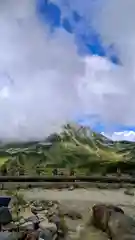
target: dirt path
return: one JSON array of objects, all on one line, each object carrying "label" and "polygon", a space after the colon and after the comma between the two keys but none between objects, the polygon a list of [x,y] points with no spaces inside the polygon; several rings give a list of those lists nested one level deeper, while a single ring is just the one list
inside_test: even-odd
[{"label": "dirt path", "polygon": [[72,191],[66,190],[56,190],[40,189],[24,190],[24,195],[26,199],[39,199],[58,200],[77,200],[82,201],[99,202],[103,202],[121,205],[126,205],[135,206],[135,196],[125,195],[124,193],[124,189],[116,190],[108,190],[96,189],[91,188],[93,189],[76,189]]},{"label": "dirt path", "polygon": [[93,189],[76,189],[72,191],[66,190],[57,190],[39,189],[25,190],[23,191],[24,197],[28,200],[38,199],[40,200],[44,199],[49,200],[58,200],[63,203],[68,205],[70,204],[77,207],[78,208],[82,209],[82,211],[87,211],[88,207],[90,208],[93,204],[98,203],[106,203],[118,205],[122,207],[127,212],[134,217],[135,217],[135,196],[125,195],[124,193],[124,189],[116,190],[105,190],[94,188],[96,189],[91,188]]}]

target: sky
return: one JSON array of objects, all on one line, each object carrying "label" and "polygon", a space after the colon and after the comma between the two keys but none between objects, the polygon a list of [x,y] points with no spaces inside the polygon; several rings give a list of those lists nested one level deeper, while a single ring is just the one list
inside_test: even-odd
[{"label": "sky", "polygon": [[116,140],[127,139],[135,142],[135,93],[135,75],[134,71],[135,55],[135,32],[134,28],[135,12],[135,0],[109,0],[77,0],[75,1],[67,0],[2,0],[0,2],[0,109],[0,138],[4,140],[27,140],[44,138],[55,131],[61,131],[61,126],[70,121],[77,121]]}]

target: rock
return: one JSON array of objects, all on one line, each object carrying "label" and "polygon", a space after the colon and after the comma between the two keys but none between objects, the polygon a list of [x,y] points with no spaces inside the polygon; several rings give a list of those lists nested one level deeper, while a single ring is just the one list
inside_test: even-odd
[{"label": "rock", "polygon": [[12,222],[12,216],[8,208],[9,207],[0,207],[0,224],[1,224],[5,225],[11,222]]},{"label": "rock", "polygon": [[34,230],[34,227],[33,222],[29,221],[28,222],[24,222],[26,223],[20,225],[19,228],[22,230]]},{"label": "rock", "polygon": [[54,205],[53,201],[49,201],[48,203],[48,207],[52,207]]},{"label": "rock", "polygon": [[39,228],[40,218],[39,220],[38,216],[32,215],[34,216],[30,216],[30,217],[26,219],[24,225],[23,223],[21,224],[20,222],[21,228],[23,228],[29,230],[37,230]]},{"label": "rock", "polygon": [[31,204],[34,208],[37,208],[42,207],[42,210],[48,210],[48,208],[55,206],[53,205],[58,205],[58,201],[43,200],[39,200],[41,201],[32,201]]},{"label": "rock", "polygon": [[35,201],[31,201],[31,205],[35,206],[33,207],[37,207],[41,206],[41,201],[33,200]]},{"label": "rock", "polygon": [[74,186],[70,186],[68,189],[70,191],[72,191],[76,188]]},{"label": "rock", "polygon": [[23,224],[27,221],[22,217],[19,222],[19,224]]},{"label": "rock", "polygon": [[[54,211],[51,210],[47,212],[49,213],[45,216],[49,219],[47,220],[51,219],[51,217],[55,216],[59,216],[59,210],[56,210]],[[64,215],[63,214],[63,216],[64,216]]]},{"label": "rock", "polygon": [[39,227],[40,220],[38,216],[39,215],[33,215],[25,219],[25,222],[21,222],[20,220],[19,224],[21,229],[26,230],[32,230],[40,228]]},{"label": "rock", "polygon": [[35,206],[31,207],[31,212],[35,215],[39,212],[43,211],[44,209],[42,206],[34,207]]},{"label": "rock", "polygon": [[118,212],[113,212],[110,217],[108,223],[108,234],[111,238],[116,240],[117,239],[126,240],[135,239],[135,220],[132,218],[124,214],[122,214]]},{"label": "rock", "polygon": [[108,205],[108,208],[112,211],[117,212],[123,214],[124,214],[124,210],[117,206],[113,205]]},{"label": "rock", "polygon": [[82,219],[82,217],[81,213],[73,209],[73,206],[72,208],[72,209],[71,209],[66,206],[60,205],[56,211],[58,211],[58,215],[59,213],[62,214],[64,216],[66,216],[71,219],[74,220]]},{"label": "rock", "polygon": [[25,208],[29,208],[30,207],[30,203],[26,203],[25,206]]},{"label": "rock", "polygon": [[96,205],[94,205],[92,209],[92,224],[103,231],[106,231],[108,226],[108,222],[109,218],[113,211],[114,212],[118,212],[122,214],[124,214],[124,211],[120,208],[116,206],[112,205],[98,204]]},{"label": "rock", "polygon": [[52,240],[53,239],[53,235],[52,232],[47,229],[40,231],[39,237],[44,240]]},{"label": "rock", "polygon": [[37,216],[33,215],[24,220],[26,221],[36,223],[34,222],[39,222],[39,218],[37,214]]},{"label": "rock", "polygon": [[31,213],[35,215],[37,215],[37,212],[35,207],[31,207]]},{"label": "rock", "polygon": [[18,239],[22,240],[21,239],[22,234],[19,232],[15,232],[3,231],[5,232],[0,232],[0,240],[20,240]]},{"label": "rock", "polygon": [[109,217],[109,213],[108,208],[104,205],[95,205],[92,209],[92,221],[93,225],[99,229],[103,230],[104,232],[107,228],[107,226]]},{"label": "rock", "polygon": [[74,210],[67,210],[67,212],[65,211],[64,215],[72,219],[73,220],[75,220],[82,219],[82,215],[78,212]]},{"label": "rock", "polygon": [[59,216],[54,214],[54,215],[49,216],[48,220],[50,221],[48,222],[52,222],[56,224],[56,225],[59,224],[60,220],[60,217]]},{"label": "rock", "polygon": [[40,222],[46,219],[47,219],[47,218],[44,212],[42,213],[43,212],[39,213],[36,215],[36,216]]},{"label": "rock", "polygon": [[0,240],[9,240],[11,236],[11,233],[7,231],[3,232],[0,232]]},{"label": "rock", "polygon": [[124,194],[132,196],[134,196],[134,190],[130,188],[128,190],[127,188],[124,192]]},{"label": "rock", "polygon": [[65,236],[68,232],[68,228],[65,221],[64,217],[62,215],[56,216],[58,215],[54,215],[48,219],[50,220],[48,221],[52,222],[56,224],[57,230],[58,235],[63,236]]},{"label": "rock", "polygon": [[42,230],[46,230],[47,229],[51,231],[52,233],[56,233],[57,232],[57,228],[55,223],[47,222],[49,221],[45,220],[39,223],[39,228]]},{"label": "rock", "polygon": [[105,231],[112,240],[120,240],[118,239],[125,240],[135,240],[135,220],[132,218],[124,214],[123,210],[120,208],[116,206],[108,205],[104,205],[98,204],[100,205],[96,205],[92,208],[93,212],[93,220],[94,226],[95,226],[103,231]]},{"label": "rock", "polygon": [[21,237],[22,238],[17,239],[20,240],[38,240],[39,238],[39,232],[37,231],[26,231],[25,233],[24,231]]},{"label": "rock", "polygon": [[44,210],[45,215],[49,214],[48,213],[48,210]]},{"label": "rock", "polygon": [[8,223],[10,224],[2,225],[1,229],[2,227],[2,231],[13,231],[18,229],[18,226],[17,225],[13,223]]}]

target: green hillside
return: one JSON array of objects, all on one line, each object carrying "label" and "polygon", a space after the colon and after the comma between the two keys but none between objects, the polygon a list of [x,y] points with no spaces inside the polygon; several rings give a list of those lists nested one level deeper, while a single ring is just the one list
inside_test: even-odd
[{"label": "green hillside", "polygon": [[1,158],[0,169],[2,175],[43,175],[50,171],[51,173],[51,169],[55,167],[67,169],[75,169],[81,173],[81,171],[85,171],[86,174],[91,174],[95,172],[99,172],[103,174],[110,172],[116,172],[117,168],[120,168],[122,171],[133,169],[135,161],[134,157],[135,155],[135,144],[127,142],[114,142],[100,134],[93,132],[88,128],[79,125],[73,124],[69,124],[64,126],[62,131],[59,135],[54,133],[42,142],[14,143],[0,145],[0,154]]}]

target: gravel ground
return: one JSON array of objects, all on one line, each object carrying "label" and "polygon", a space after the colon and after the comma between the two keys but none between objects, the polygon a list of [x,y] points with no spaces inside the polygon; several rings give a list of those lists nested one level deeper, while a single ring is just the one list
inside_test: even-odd
[{"label": "gravel ground", "polygon": [[[108,203],[117,205],[121,207],[125,212],[126,213],[135,218],[135,196],[132,196],[124,194],[125,189],[111,190],[107,190],[94,188],[86,189],[75,189],[71,191],[70,191],[66,189],[60,190],[42,189],[36,188],[38,189],[24,190],[23,191],[24,197],[28,200],[36,199],[53,200],[57,200],[63,205],[66,207],[71,208],[78,211],[82,214],[83,218],[83,219],[78,221],[67,219],[66,218],[66,223],[68,227],[71,232],[72,239],[78,239],[76,235],[76,233],[74,237],[74,233],[78,226],[81,225],[85,224],[90,218],[90,210],[94,203]],[[108,238],[106,234],[96,229],[96,230],[93,228],[91,226],[87,232],[87,229],[83,235],[83,240],[108,240]],[[135,189],[132,189],[134,193]]]},{"label": "gravel ground", "polygon": [[[25,190],[21,190],[22,194],[23,192],[24,197],[27,201],[32,200],[55,200],[59,201],[60,205],[64,207],[66,209],[73,209],[80,213],[83,217],[82,219],[76,220],[72,220],[69,218],[65,217],[67,228],[68,226],[70,239],[75,240],[81,240],[79,239],[77,234],[77,230],[80,225],[84,225],[90,218],[90,214],[91,214],[90,210],[94,203],[107,203],[114,204],[121,207],[125,212],[126,213],[135,218],[135,196],[127,195],[124,193],[125,189],[117,189],[117,190],[90,188],[82,189],[60,189],[62,190],[54,189],[32,188],[34,189]],[[108,238],[106,234],[92,227],[87,228],[89,229],[85,229],[85,231],[81,239],[86,240],[108,240]],[[31,216],[31,212],[29,208],[25,210],[27,211],[23,212],[23,216],[27,218],[27,217]],[[132,192],[135,192],[135,189],[132,189]]]},{"label": "gravel ground", "polygon": [[71,191],[67,190],[68,189],[59,190],[53,189],[55,190],[44,189],[34,188],[36,189],[27,190],[23,190],[24,195],[26,199],[38,199],[57,200],[77,200],[82,201],[99,202],[103,202],[115,204],[129,205],[135,206],[135,197],[133,196],[128,195],[124,194],[124,189],[115,190],[99,189],[95,188],[89,189],[75,189]]},{"label": "gravel ground", "polygon": [[[23,190],[24,197],[29,200],[34,199],[58,200],[62,203],[75,206],[81,210],[87,212],[87,208],[89,207],[90,208],[93,204],[98,203],[108,203],[118,205],[125,209],[125,211],[129,214],[133,216],[135,216],[135,196],[132,196],[124,194],[124,189],[114,190],[110,190],[96,189],[98,188],[92,189],[75,189],[71,191],[67,190],[55,190],[57,189],[52,190],[35,188],[36,189],[27,190]],[[135,189],[132,190],[135,191]]]}]

